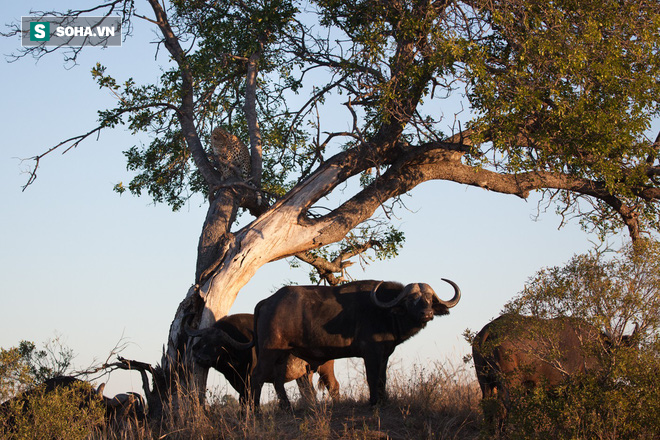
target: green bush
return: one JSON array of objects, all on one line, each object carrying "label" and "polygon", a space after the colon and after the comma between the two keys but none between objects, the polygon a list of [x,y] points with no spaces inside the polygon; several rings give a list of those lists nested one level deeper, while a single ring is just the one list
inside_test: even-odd
[{"label": "green bush", "polygon": [[58,337],[46,342],[42,350],[38,350],[33,342],[22,340],[18,346],[5,349],[0,347],[0,403],[50,378],[65,375],[69,369],[74,355],[72,350],[62,344]]},{"label": "green bush", "polygon": [[96,393],[90,384],[81,381],[70,386],[57,387],[46,393],[45,381],[53,377],[67,374],[73,355],[73,351],[60,343],[59,338],[45,342],[43,350],[38,350],[33,342],[21,341],[18,346],[7,349],[0,348],[0,402],[4,402],[0,408],[0,439],[49,439],[73,440],[88,438],[97,427],[104,423],[105,407],[101,399],[96,398]]},{"label": "green bush", "polygon": [[0,437],[4,439],[19,440],[49,440],[53,439],[70,440],[84,439],[90,436],[96,428],[104,424],[105,408],[101,400],[94,398],[95,392],[89,384],[81,382],[68,387],[58,387],[47,393],[43,384],[30,390],[28,399],[18,398],[11,400],[0,414]]},{"label": "green bush", "polygon": [[658,359],[651,359],[652,363],[646,363],[641,357],[632,364],[626,361],[628,371],[619,371],[604,379],[595,375],[587,375],[575,378],[559,388],[553,389],[539,387],[531,391],[517,390],[513,393],[506,425],[506,437],[512,439],[650,439],[657,439],[660,431],[660,390],[657,385],[660,381]]},{"label": "green bush", "polygon": [[[603,370],[571,378],[559,387],[512,390],[503,437],[514,439],[643,439],[657,439],[660,435],[660,298],[660,247],[656,242],[647,241],[626,248],[613,258],[606,259],[602,252],[576,256],[565,266],[541,270],[527,283],[525,290],[505,307],[506,311],[548,318],[559,316],[573,316],[583,318],[603,330],[612,344],[605,361]],[[496,405],[499,402],[483,402],[481,406]]]}]

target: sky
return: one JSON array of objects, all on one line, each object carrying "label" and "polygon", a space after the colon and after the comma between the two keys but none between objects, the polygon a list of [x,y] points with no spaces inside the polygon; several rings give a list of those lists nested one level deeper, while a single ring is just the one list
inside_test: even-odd
[{"label": "sky", "polygon": [[[39,60],[25,58],[9,64],[5,56],[20,49],[19,38],[0,38],[0,88],[2,99],[0,123],[0,197],[4,204],[0,212],[0,347],[9,348],[26,339],[40,345],[56,337],[77,354],[73,364],[80,369],[105,360],[116,345],[124,346],[121,356],[155,364],[159,362],[173,314],[194,280],[196,249],[207,207],[201,198],[194,199],[177,213],[148,199],[116,194],[112,185],[131,180],[122,151],[150,140],[132,135],[122,128],[107,131],[63,155],[56,152],[43,159],[35,182],[22,192],[31,162],[20,160],[39,154],[62,140],[86,132],[96,126],[97,111],[113,106],[115,98],[95,84],[89,72],[98,60],[118,79],[135,78],[138,83],[154,81],[159,75],[163,59],[155,60],[152,29],[139,23],[134,35],[117,48],[86,48],[75,67],[67,69],[58,53]],[[551,208],[536,220],[538,195],[525,200],[447,182],[424,182],[405,198],[407,208],[393,222],[406,233],[406,245],[397,258],[350,271],[354,279],[388,279],[405,283],[426,281],[443,299],[452,296],[452,289],[440,279],[448,277],[460,285],[464,297],[448,316],[436,317],[420,334],[396,348],[390,364],[409,368],[413,365],[431,369],[445,363],[458,364],[470,348],[461,336],[465,329],[478,330],[499,314],[503,305],[522,289],[526,280],[543,267],[565,264],[574,254],[589,251],[597,238],[582,231],[575,221],[558,230],[561,220]],[[306,283],[307,269],[292,269],[283,261],[263,266],[240,293],[231,313],[251,312],[255,304],[289,282]],[[107,395],[132,389],[141,391],[139,374],[116,372],[105,378]],[[4,2],[1,23],[18,21],[32,9],[48,9],[51,2]],[[210,387],[224,386],[221,378],[211,378]],[[143,2],[138,2],[138,12],[149,14]],[[74,7],[72,2],[59,2],[65,8]],[[346,361],[337,368],[352,368]]]}]

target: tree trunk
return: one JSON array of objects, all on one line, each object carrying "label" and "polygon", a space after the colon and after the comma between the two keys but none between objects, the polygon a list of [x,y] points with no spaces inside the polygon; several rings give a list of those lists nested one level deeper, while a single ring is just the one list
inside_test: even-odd
[{"label": "tree trunk", "polygon": [[[170,328],[168,343],[161,362],[166,375],[179,378],[184,391],[197,394],[203,399],[207,372],[195,366],[191,360],[189,339],[185,331],[186,322],[198,322],[198,329],[207,328],[219,319],[227,315],[240,290],[253,276],[259,268],[268,263],[325,244],[321,238],[325,231],[336,219],[310,224],[304,221],[304,210],[339,181],[340,167],[329,166],[310,177],[250,224],[234,234],[225,232],[233,221],[235,211],[230,207],[232,199],[219,196],[211,203],[198,249],[198,273],[201,283],[190,288],[184,300],[180,303]],[[374,211],[376,204],[371,211],[342,222],[338,234],[342,236]],[[212,273],[201,269],[214,259]]]},{"label": "tree trunk", "polygon": [[[195,365],[191,360],[189,338],[185,330],[186,322],[199,320],[198,329],[208,328],[219,319],[227,315],[240,290],[252,277],[260,267],[272,260],[288,235],[284,231],[288,228],[285,222],[270,222],[274,225],[260,230],[263,234],[256,232],[251,233],[243,232],[243,239],[227,246],[222,262],[202,286],[194,286],[190,288],[185,298],[180,304],[170,328],[167,349],[163,355],[162,364],[166,372],[180,379],[182,390],[203,399],[208,371]],[[282,225],[282,233],[275,235],[269,232],[273,228],[275,223]],[[192,372],[192,377],[188,377],[184,372]],[[204,257],[200,251],[199,259]]]}]

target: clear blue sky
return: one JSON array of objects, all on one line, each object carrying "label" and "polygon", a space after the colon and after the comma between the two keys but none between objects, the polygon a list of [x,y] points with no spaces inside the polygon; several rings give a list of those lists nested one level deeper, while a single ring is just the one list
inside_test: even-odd
[{"label": "clear blue sky", "polygon": [[[0,347],[9,348],[25,338],[39,344],[57,335],[78,354],[74,364],[80,369],[103,359],[121,338],[129,343],[122,356],[157,363],[177,306],[193,282],[197,244],[206,208],[199,198],[175,214],[166,206],[154,206],[149,199],[113,193],[113,184],[130,179],[121,151],[148,141],[146,137],[135,137],[121,128],[102,132],[98,140],[88,141],[63,156],[57,152],[43,160],[36,182],[24,192],[20,191],[28,176],[21,173],[32,164],[18,159],[32,157],[60,141],[95,127],[97,110],[112,106],[114,97],[94,84],[89,69],[100,60],[118,80],[133,76],[138,83],[156,80],[162,60],[155,61],[151,30],[142,24],[121,48],[86,49],[75,68],[64,69],[61,55],[55,54],[36,62],[31,58],[0,64],[2,106],[0,164],[0,188],[3,206],[0,216],[0,291],[2,295]],[[448,277],[462,286],[463,300],[448,316],[434,319],[423,332],[394,351],[394,363],[432,365],[436,361],[457,360],[470,349],[460,335],[467,328],[477,330],[500,312],[502,305],[523,288],[525,280],[541,267],[563,264],[575,254],[591,249],[590,237],[574,222],[558,231],[560,220],[551,209],[537,221],[531,220],[537,211],[537,196],[524,200],[446,182],[429,182],[415,189],[406,201],[408,208],[397,220],[408,240],[398,259],[369,265],[363,273],[357,266],[350,274],[354,277],[430,283],[443,298],[452,292],[439,278]],[[289,281],[305,282],[307,270],[290,270],[284,261],[264,267],[241,292],[232,312],[250,312],[255,303]],[[18,20],[32,8],[49,8],[50,1],[4,3],[3,23]],[[113,374],[107,388],[109,395],[140,384],[138,375]],[[20,39],[0,39],[0,51],[4,56],[19,49]],[[149,15],[144,3],[137,2],[139,12]],[[74,2],[56,2],[69,9]]]}]

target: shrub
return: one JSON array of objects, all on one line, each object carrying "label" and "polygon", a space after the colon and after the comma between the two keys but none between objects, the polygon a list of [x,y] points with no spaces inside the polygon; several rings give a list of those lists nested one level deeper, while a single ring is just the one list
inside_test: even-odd
[{"label": "shrub", "polygon": [[58,337],[54,338],[45,343],[43,350],[37,350],[35,343],[28,341],[21,341],[17,347],[12,347],[8,349],[0,348],[0,403],[50,378],[65,375],[74,356],[72,350],[62,344]]},{"label": "shrub", "polygon": [[[583,318],[600,328],[612,343],[605,361],[605,369],[574,377],[560,386],[550,389],[541,386],[531,390],[512,390],[505,428],[506,439],[656,439],[660,430],[660,318],[660,246],[656,242],[646,241],[624,249],[617,256],[607,259],[601,252],[575,256],[566,266],[543,269],[529,280],[524,290],[505,307],[505,311],[527,314],[544,318],[571,316]],[[493,405],[497,402],[483,402],[482,406]],[[629,334],[635,328],[632,338]]]},{"label": "shrub", "polygon": [[81,381],[69,387],[58,387],[47,393],[43,385],[37,386],[29,392],[29,399],[18,398],[8,401],[0,415],[1,426],[0,435],[3,439],[22,440],[49,440],[53,439],[70,440],[84,439],[89,437],[96,429],[104,423],[105,409],[101,400],[92,398],[94,391],[90,385]]}]

